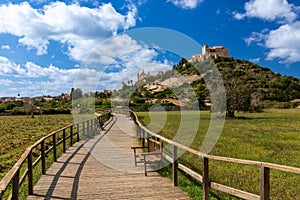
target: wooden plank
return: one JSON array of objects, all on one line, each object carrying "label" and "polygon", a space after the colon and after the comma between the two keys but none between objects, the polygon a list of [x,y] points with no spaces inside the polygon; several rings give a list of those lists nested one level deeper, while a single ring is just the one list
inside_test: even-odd
[{"label": "wooden plank", "polygon": [[[117,125],[114,125],[104,137],[124,151],[129,151],[132,156],[128,157],[132,162],[128,162],[120,157],[120,151],[112,152],[109,146],[105,147],[106,143],[103,137],[95,146],[95,151],[103,153],[104,158],[108,158],[127,169],[135,171],[140,168],[140,172],[129,173],[117,170],[112,167],[107,167],[94,156],[92,152],[88,151],[85,147],[79,148],[81,142],[77,143],[58,159],[60,162],[54,163],[44,176],[40,179],[34,190],[35,195],[28,196],[28,200],[45,199],[57,198],[64,199],[131,199],[135,200],[146,199],[165,199],[167,200],[180,199],[184,200],[189,198],[187,194],[177,187],[173,187],[172,181],[166,177],[162,177],[156,172],[150,172],[146,178],[143,174],[143,165],[135,167],[133,156],[130,147],[139,145],[135,137],[131,137],[125,133],[123,133]],[[95,142],[97,137],[95,135]]]},{"label": "wooden plank", "polygon": [[245,199],[252,200],[259,200],[260,198],[259,196],[254,194],[250,193],[240,190],[227,186],[218,183],[212,182],[210,184],[211,188],[231,195]]},{"label": "wooden plank", "polygon": [[19,181],[19,187],[21,187],[21,186],[25,180],[28,174],[28,169],[26,169],[23,173]]},{"label": "wooden plank", "polygon": [[196,180],[202,183],[202,179],[203,179],[201,175],[191,169],[187,167],[182,164],[179,163],[178,168],[179,166],[180,171],[181,170],[187,174],[192,177]]},{"label": "wooden plank", "polygon": [[217,156],[210,155],[206,155],[204,156],[210,159],[221,161],[229,162],[233,163],[242,164],[254,166],[259,166],[259,168],[262,164],[262,162],[247,160],[232,158]]},{"label": "wooden plank", "polygon": [[41,155],[37,157],[35,161],[34,161],[32,165],[33,167],[33,168],[37,166],[37,165],[41,159]]},{"label": "wooden plank", "polygon": [[279,165],[280,164],[267,163],[263,162],[262,165],[263,166],[273,169],[274,169],[287,172],[298,174],[300,174],[300,168],[293,167],[289,166]]}]

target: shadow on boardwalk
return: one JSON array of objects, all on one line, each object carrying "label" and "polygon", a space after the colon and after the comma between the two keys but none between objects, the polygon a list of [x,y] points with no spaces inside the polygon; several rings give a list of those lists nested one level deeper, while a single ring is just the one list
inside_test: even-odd
[{"label": "shadow on boardwalk", "polygon": [[116,115],[115,120],[109,123],[107,128],[94,138],[86,142],[81,142],[77,143],[58,159],[58,162],[54,163],[48,170],[46,175],[43,175],[34,188],[34,194],[28,197],[29,200],[40,199],[130,199],[189,199],[187,195],[178,188],[173,187],[171,180],[167,178],[159,176],[156,172],[149,173],[149,176],[145,177],[143,173],[143,166],[135,167],[132,153],[130,147],[139,145],[134,135],[134,129],[133,122],[122,115]]}]

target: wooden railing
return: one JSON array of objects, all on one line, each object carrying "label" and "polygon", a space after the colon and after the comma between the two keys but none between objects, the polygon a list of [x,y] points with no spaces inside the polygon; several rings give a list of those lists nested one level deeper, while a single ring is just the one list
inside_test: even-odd
[{"label": "wooden railing", "polygon": [[[33,190],[34,180],[33,171],[36,166],[41,162],[41,168],[42,174],[46,174],[46,165],[47,159],[48,154],[52,151],[53,155],[53,161],[57,163],[58,153],[58,146],[62,144],[62,152],[65,153],[68,146],[73,146],[74,142],[74,138],[77,143],[80,139],[80,135],[85,135],[94,130],[98,130],[110,117],[112,113],[108,112],[94,118],[82,121],[72,124],[60,129],[53,132],[42,138],[38,141],[25,150],[25,151],[20,158],[12,168],[5,176],[0,183],[0,200],[3,198],[6,191],[11,184],[11,190],[10,194],[6,194],[9,199],[17,200],[19,197],[19,190],[20,188],[27,178],[28,183],[27,186],[29,195],[33,194]],[[25,170],[21,170],[22,165],[27,162],[27,166]],[[69,145],[67,145],[68,139],[69,141]],[[37,158],[33,161],[33,157]]]},{"label": "wooden railing", "polygon": [[[263,162],[231,158],[204,154],[200,152],[175,142],[151,131],[146,128],[140,123],[136,114],[130,111],[131,115],[134,120],[136,125],[137,137],[141,139],[142,145],[144,146],[146,141],[145,139],[149,137],[153,137],[159,140],[167,143],[172,145],[172,156],[164,155],[165,159],[172,163],[173,181],[174,186],[178,186],[178,177],[177,172],[179,168],[181,170],[192,177],[202,183],[202,200],[209,200],[209,189],[211,188],[231,195],[245,199],[254,200],[270,200],[270,169],[274,169],[291,173],[300,174],[300,168],[293,167]],[[209,160],[214,160],[247,165],[259,167],[260,169],[260,193],[259,195],[247,192],[234,188],[224,185],[219,183],[213,182],[209,179]],[[201,175],[189,168],[182,164],[178,162],[177,151],[179,149],[188,152],[197,156],[202,159],[202,173]]]}]

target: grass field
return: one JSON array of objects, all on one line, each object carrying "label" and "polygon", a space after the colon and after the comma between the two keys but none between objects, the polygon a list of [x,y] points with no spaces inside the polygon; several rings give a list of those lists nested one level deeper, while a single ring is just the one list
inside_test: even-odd
[{"label": "grass field", "polygon": [[40,115],[33,118],[28,117],[30,116],[0,116],[0,179],[1,180],[5,174],[14,164],[20,157],[27,147],[28,147],[39,139],[48,134],[56,130],[69,124],[73,123],[73,115]]},{"label": "grass field", "polygon": [[[300,110],[294,109],[289,110],[266,110],[262,113],[241,113],[236,115],[240,118],[230,119],[226,119],[224,128],[217,143],[209,154],[251,160],[262,161],[297,167],[300,167]],[[217,161],[210,161],[210,179],[216,182],[220,183],[246,191],[259,194],[259,168],[255,167],[233,164]],[[151,119],[148,113],[137,113],[141,121],[151,129],[159,132],[159,134],[171,139],[177,134],[179,126],[182,135],[189,136],[191,128],[198,125],[197,117],[200,112],[188,112],[184,113],[186,119],[182,121],[180,112],[168,112],[167,116],[163,113],[158,112],[156,113],[151,113]],[[300,199],[300,175],[298,175],[271,170],[271,199]],[[200,113],[200,121],[196,136],[190,146],[199,151],[210,123],[210,113],[204,111]],[[200,172],[201,162],[199,158],[189,154],[185,154],[180,159],[184,164],[197,171]],[[180,180],[186,187],[189,193],[196,199],[201,196],[195,190],[195,182]],[[216,193],[219,197],[228,199],[232,198],[220,193]],[[162,124],[161,121],[166,117],[166,122]]]}]

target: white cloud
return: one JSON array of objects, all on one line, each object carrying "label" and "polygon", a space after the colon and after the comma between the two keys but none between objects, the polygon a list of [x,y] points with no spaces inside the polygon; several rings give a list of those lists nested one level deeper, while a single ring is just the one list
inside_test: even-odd
[{"label": "white cloud", "polygon": [[290,22],[294,21],[297,17],[297,13],[294,11],[298,9],[292,4],[289,4],[287,0],[252,0],[250,1],[245,3],[244,7],[245,11],[245,13],[241,13],[235,12],[233,13],[235,18],[239,20],[240,20],[246,17],[253,17],[258,18],[269,21],[279,20],[279,22]]},{"label": "white cloud", "polygon": [[9,50],[10,48],[10,46],[8,45],[3,45],[2,44],[1,49]]},{"label": "white cloud", "polygon": [[268,52],[267,57],[268,60],[272,60],[276,58],[278,58],[282,60],[282,62],[291,63],[300,61],[300,21],[294,23],[283,25],[277,29],[272,31],[266,36],[265,43],[265,47],[269,48],[271,52]]},{"label": "white cloud", "polygon": [[[121,34],[123,35],[117,35],[106,40],[100,43],[92,49],[89,49],[89,53],[88,57],[86,57],[84,61],[88,64],[91,63],[95,63],[110,64],[115,63],[118,58],[126,54],[139,49],[143,48],[143,47],[130,37],[125,34]],[[86,41],[82,41],[82,45],[84,46]],[[70,52],[80,52],[77,50],[73,51],[72,49]]]},{"label": "white cloud", "polygon": [[[80,74],[77,78],[75,82],[76,87],[94,89],[99,86],[106,89],[120,89],[122,86],[122,82],[128,83],[126,82],[129,80],[137,81],[136,80],[137,73],[139,73],[143,70],[148,73],[149,72],[153,74],[157,73],[159,71],[163,71],[171,69],[174,64],[168,61],[157,61],[156,58],[159,54],[157,50],[144,48],[140,48],[133,51],[129,52],[119,57],[119,59],[114,61],[113,65],[106,66],[106,68],[95,68],[99,72],[99,76],[97,80],[93,82],[92,80],[85,81],[86,79],[85,75]],[[89,86],[85,85],[89,83]]]},{"label": "white cloud", "polygon": [[104,4],[96,8],[81,7],[80,5],[76,4],[67,5],[62,2],[56,2],[45,6],[41,9],[34,9],[28,2],[24,2],[18,5],[14,4],[2,5],[0,7],[0,33],[8,33],[19,37],[19,42],[31,49],[31,48],[36,49],[38,55],[46,54],[49,43],[52,40],[62,42],[60,43],[68,45],[69,54],[71,58],[82,61],[88,54],[89,51],[106,38],[107,38],[117,33],[116,31],[125,30],[131,27],[135,26],[137,10],[135,6],[133,5],[128,6],[128,12],[124,15],[116,11],[110,3]]},{"label": "white cloud", "polygon": [[1,56],[0,57],[0,75],[3,76],[22,76],[25,72],[25,70],[21,68],[21,66],[15,63],[10,61],[8,58]]},{"label": "white cloud", "polygon": [[[122,86],[122,82],[126,82],[130,80],[136,81],[136,75],[143,70],[154,74],[160,71],[171,69],[174,64],[166,60],[161,61],[157,60],[159,54],[158,50],[144,48],[136,44],[134,40],[129,40],[126,35],[122,35],[114,38],[115,43],[123,40],[123,42],[130,42],[127,44],[135,44],[134,49],[120,49],[120,52],[115,52],[117,59],[110,65],[98,68],[92,63],[84,65],[83,68],[66,69],[62,69],[52,65],[46,67],[40,66],[32,62],[28,62],[23,65],[18,64],[5,57],[0,56],[0,76],[6,77],[8,78],[0,81],[0,82],[8,86],[4,90],[0,91],[0,96],[13,96],[18,93],[22,93],[22,96],[35,96],[47,94],[52,95],[57,95],[63,93],[68,93],[72,87],[80,87],[85,92],[94,91],[100,87],[103,89],[118,89]],[[109,51],[113,51],[113,48],[123,43],[114,44],[112,41],[103,46]],[[108,44],[112,44],[111,48]]]},{"label": "white cloud", "polygon": [[172,3],[176,6],[184,9],[192,9],[196,8],[199,4],[203,2],[203,0],[167,0],[167,2],[171,2]]},{"label": "white cloud", "polygon": [[294,63],[300,61],[300,21],[296,21],[296,22],[288,24],[282,25],[278,28],[270,31],[266,29],[260,32],[253,32],[250,37],[245,39],[245,42],[249,45],[255,43],[265,48],[269,49],[266,55],[266,59],[269,60],[279,59],[283,63]]},{"label": "white cloud", "polygon": [[[97,81],[97,77],[99,77],[100,72],[93,69],[61,69],[52,65],[48,67],[43,67],[31,62],[27,62],[24,66],[17,64],[5,57],[0,56],[0,76],[8,78],[6,79],[0,79],[0,85],[10,86],[12,87],[6,87],[5,90],[1,90],[0,96],[5,96],[14,95],[16,91],[22,91],[22,95],[29,96],[33,96],[46,94],[53,95],[57,95],[63,92],[69,92],[73,86],[76,76],[79,74],[83,75],[85,79],[80,81],[85,81],[86,83],[93,82]],[[91,89],[89,88],[82,88],[85,89]]]},{"label": "white cloud", "polygon": [[244,39],[247,45],[251,45],[252,43],[256,43],[260,45],[262,45],[262,43],[261,43],[264,39],[267,31],[269,30],[265,29],[264,31],[260,32],[252,32],[250,37]]},{"label": "white cloud", "polygon": [[12,84],[13,82],[11,80],[7,79],[0,79],[0,85],[3,86],[8,86]]},{"label": "white cloud", "polygon": [[261,62],[259,61],[262,59],[259,58],[250,58],[249,61],[255,63]]}]

